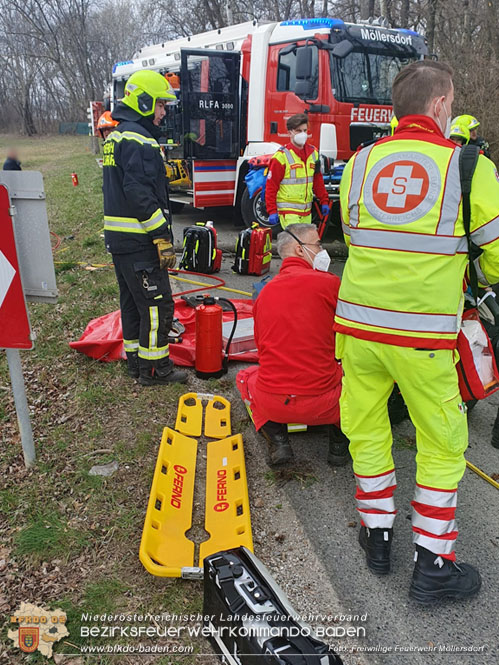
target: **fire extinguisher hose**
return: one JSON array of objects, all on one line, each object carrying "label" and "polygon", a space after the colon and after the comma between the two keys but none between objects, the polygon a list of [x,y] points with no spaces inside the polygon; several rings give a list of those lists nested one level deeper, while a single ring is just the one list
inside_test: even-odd
[{"label": "fire extinguisher hose", "polygon": [[217,297],[216,300],[222,301],[228,304],[231,308],[234,314],[234,320],[231,332],[228,338],[224,354],[223,365],[224,371],[226,372],[228,367],[229,357],[229,352],[231,343],[236,330],[238,317],[236,308],[234,304],[229,300],[225,298]]}]

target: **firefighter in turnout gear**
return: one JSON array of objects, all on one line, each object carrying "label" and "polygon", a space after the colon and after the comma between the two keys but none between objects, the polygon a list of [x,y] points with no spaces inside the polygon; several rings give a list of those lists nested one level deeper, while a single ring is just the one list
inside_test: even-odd
[{"label": "firefighter in turnout gear", "polygon": [[110,111],[106,111],[99,117],[97,125],[96,133],[105,141],[108,136],[119,123],[118,121],[113,119]]},{"label": "firefighter in turnout gear", "polygon": [[[463,307],[463,286],[468,254],[462,214],[459,163],[460,148],[447,139],[453,98],[452,69],[443,63],[427,60],[407,65],[394,80],[392,98],[399,124],[394,134],[356,153],[345,167],[340,188],[342,222],[349,253],[340,287],[335,322],[337,357],[341,359],[344,375],[340,406],[342,428],[349,440],[357,487],[356,500],[361,519],[360,540],[369,568],[380,575],[390,571],[390,549],[396,512],[394,498],[396,483],[387,400],[397,382],[416,429],[417,456],[416,488],[412,508],[412,527],[417,556],[409,596],[426,605],[443,598],[465,598],[478,592],[481,584],[479,572],[467,564],[455,564],[457,486],[465,471],[464,453],[468,444],[466,408],[459,393],[456,344]],[[476,264],[481,284],[499,282],[499,184],[494,165],[484,155],[479,155],[471,190],[471,239],[484,250]]]},{"label": "firefighter in turnout gear", "polygon": [[144,385],[153,385],[186,381],[186,374],[175,369],[169,357],[168,336],[172,322],[174,309],[167,269],[175,266],[176,261],[173,243],[165,167],[158,142],[158,126],[165,114],[165,103],[175,98],[166,79],[158,73],[145,70],[133,74],[126,83],[124,97],[115,107],[111,117],[120,123],[104,143],[103,154],[104,231],[106,248],[112,255],[120,291],[120,304],[124,344],[130,375]]},{"label": "firefighter in turnout gear", "polygon": [[319,155],[317,149],[307,143],[308,117],[303,114],[295,114],[288,119],[286,124],[290,139],[289,143],[278,150],[273,156],[270,163],[266,184],[265,198],[267,210],[269,214],[269,224],[274,225],[280,223],[283,229],[290,224],[301,223],[311,223],[311,217],[314,194],[319,200],[323,217],[329,214],[329,200],[320,167]]},{"label": "firefighter in turnout gear", "polygon": [[465,145],[469,143],[470,137],[470,133],[468,128],[463,124],[456,122],[451,125],[449,138],[458,145]]},{"label": "firefighter in turnout gear", "polygon": [[490,147],[488,142],[482,137],[478,135],[478,128],[480,124],[479,120],[475,117],[469,114],[465,114],[455,118],[452,123],[453,125],[456,123],[465,126],[469,131],[470,135],[469,144],[478,146],[485,156],[490,159]]}]

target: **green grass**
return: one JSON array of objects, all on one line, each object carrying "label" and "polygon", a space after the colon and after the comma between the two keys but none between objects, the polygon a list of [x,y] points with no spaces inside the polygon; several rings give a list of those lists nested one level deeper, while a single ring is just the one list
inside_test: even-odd
[{"label": "green grass", "polygon": [[393,447],[398,450],[408,449],[412,450],[416,450],[416,442],[414,438],[409,436],[404,437],[397,434],[393,434]]},{"label": "green grass", "polygon": [[83,602],[86,612],[98,614],[115,612],[118,606],[120,597],[129,588],[117,577],[115,578],[103,578],[86,586]]},{"label": "green grass", "polygon": [[[290,481],[296,481],[303,488],[307,488],[314,484],[318,479],[313,473],[305,469],[299,469],[291,467],[287,467],[280,470],[270,471],[265,472],[264,477],[267,482],[270,486],[277,484],[278,485],[282,485]],[[280,503],[276,508],[283,507]]]},{"label": "green grass", "polygon": [[22,530],[17,533],[14,539],[15,551],[18,556],[28,556],[39,562],[48,558],[60,556],[64,557],[66,552],[78,553],[85,547],[89,545],[89,538],[87,533],[83,530],[71,528],[58,514],[36,514]]}]

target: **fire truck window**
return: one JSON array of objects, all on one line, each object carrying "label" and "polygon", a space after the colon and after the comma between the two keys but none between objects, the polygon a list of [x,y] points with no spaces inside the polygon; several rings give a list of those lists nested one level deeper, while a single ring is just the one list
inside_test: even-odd
[{"label": "fire truck window", "polygon": [[123,98],[124,96],[124,90],[126,81],[124,80],[115,80],[114,83],[114,100],[119,100]]},{"label": "fire truck window", "polygon": [[405,58],[398,54],[372,53],[358,51],[350,53],[347,57],[340,59],[331,56],[332,84],[335,97],[338,101],[385,104],[391,104],[391,88],[393,80],[400,70],[416,58]]},{"label": "fire truck window", "polygon": [[[296,80],[296,55],[298,48],[294,51],[283,55],[279,55],[277,78],[277,91],[294,91]],[[312,68],[315,73],[313,81],[312,92],[311,98],[314,99],[318,96],[318,76],[319,72],[318,63],[318,51],[317,47],[313,46],[313,61]]]},{"label": "fire truck window", "polygon": [[239,155],[239,59],[222,55],[203,56],[198,54],[189,56],[187,74],[181,85],[183,87],[184,143],[187,155],[205,159],[216,158],[232,158]]}]

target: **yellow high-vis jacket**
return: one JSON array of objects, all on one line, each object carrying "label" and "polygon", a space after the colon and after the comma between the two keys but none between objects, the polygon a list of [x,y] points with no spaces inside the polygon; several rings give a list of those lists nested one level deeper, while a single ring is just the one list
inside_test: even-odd
[{"label": "yellow high-vis jacket", "polygon": [[[455,348],[463,307],[463,281],[468,259],[468,247],[463,223],[459,169],[459,148],[445,138],[433,120],[426,116],[405,116],[401,120],[395,134],[363,149],[354,155],[345,167],[340,186],[340,198],[343,229],[349,252],[339,294],[334,331],[360,338],[394,345],[421,348]],[[480,154],[473,178],[471,193],[471,236],[474,243],[482,248],[483,254],[475,261],[479,280],[484,285],[499,282],[499,178],[493,162]]]},{"label": "yellow high-vis jacket", "polygon": [[314,176],[319,155],[315,148],[310,151],[304,163],[291,147],[282,147],[273,156],[285,169],[276,197],[277,210],[280,215],[309,215],[312,209]]}]

